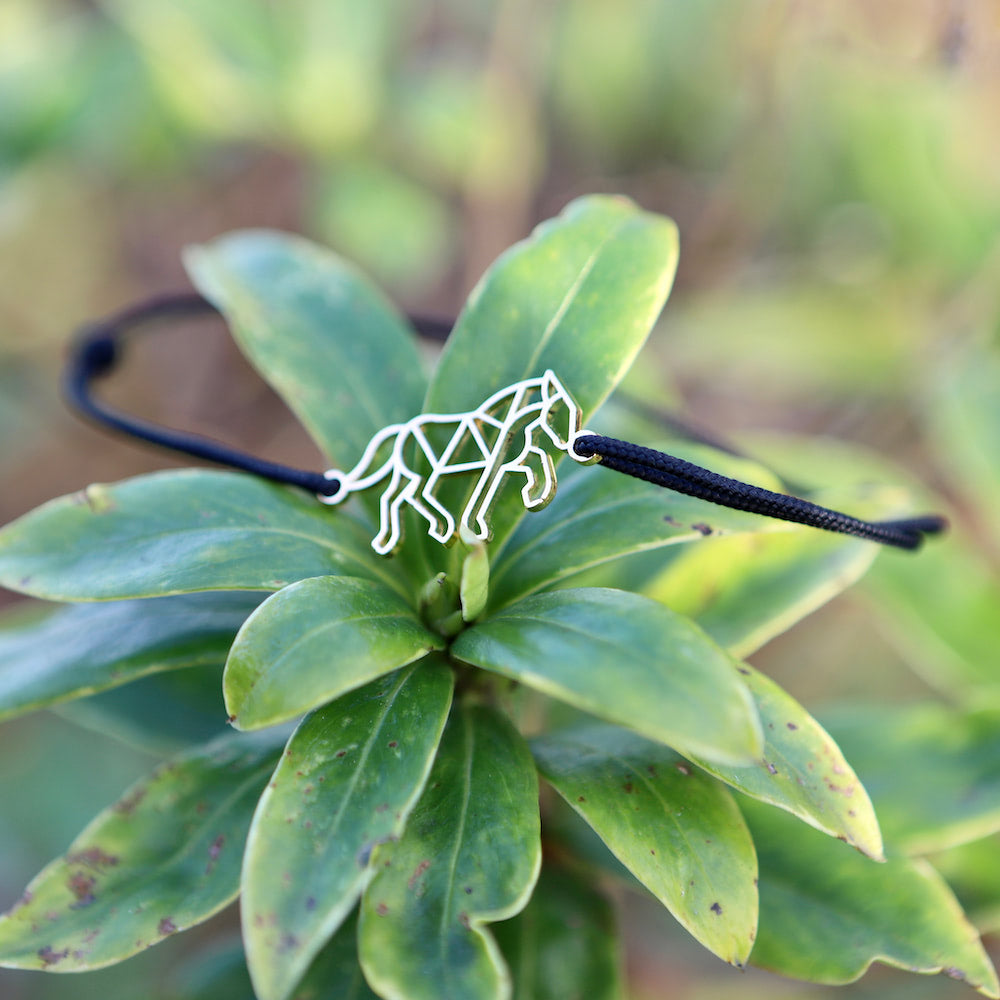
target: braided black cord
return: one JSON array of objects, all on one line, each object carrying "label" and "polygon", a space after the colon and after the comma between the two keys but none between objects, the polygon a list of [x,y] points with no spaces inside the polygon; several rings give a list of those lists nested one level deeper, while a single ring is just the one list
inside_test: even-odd
[{"label": "braided black cord", "polygon": [[938,533],[946,527],[945,519],[934,515],[883,522],[868,522],[820,506],[800,498],[777,493],[723,476],[668,454],[620,440],[597,435],[583,435],[574,442],[574,451],[583,456],[599,455],[600,463],[612,469],[672,490],[727,507],[786,520],[911,550],[920,547],[924,535]]}]

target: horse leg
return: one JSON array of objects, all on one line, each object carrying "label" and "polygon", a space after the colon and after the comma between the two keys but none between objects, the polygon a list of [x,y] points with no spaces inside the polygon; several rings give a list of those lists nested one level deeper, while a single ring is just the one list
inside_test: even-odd
[{"label": "horse leg", "polygon": [[393,551],[399,545],[402,535],[400,509],[404,502],[412,502],[419,480],[413,478],[413,473],[406,475],[397,464],[393,469],[390,481],[380,498],[380,529],[372,542],[372,547],[379,553],[384,555]]},{"label": "horse leg", "polygon": [[[533,444],[525,450],[517,470],[523,472],[526,478],[525,484],[521,491],[522,500],[527,510],[535,510],[543,508],[553,498],[556,482],[554,463],[550,455],[539,446]],[[534,463],[529,461],[532,455],[538,460]],[[534,467],[537,463],[538,469],[537,473]]]},{"label": "horse leg", "polygon": [[410,502],[422,515],[428,521],[429,527],[428,532],[431,537],[441,543],[447,545],[452,541],[456,532],[455,520],[451,514],[440,502],[433,493],[437,478],[432,475],[425,482],[419,492],[419,501],[416,494]]}]

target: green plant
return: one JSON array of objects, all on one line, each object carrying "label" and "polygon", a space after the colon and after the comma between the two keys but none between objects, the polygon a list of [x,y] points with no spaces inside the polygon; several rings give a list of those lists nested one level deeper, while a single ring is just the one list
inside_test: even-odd
[{"label": "green plant", "polygon": [[[47,601],[82,602],[0,632],[0,717],[32,709],[189,673],[199,679],[186,693],[159,685],[143,720],[153,738],[204,700],[222,665],[226,710],[237,731],[182,750],[99,815],[0,922],[0,963],[13,967],[76,972],[113,963],[204,920],[241,894],[244,947],[260,1000],[321,995],[392,998],[619,997],[623,986],[612,915],[599,884],[606,875],[653,894],[707,948],[736,967],[748,961],[823,984],[853,981],[876,959],[919,972],[944,971],[998,997],[995,971],[949,888],[926,861],[886,851],[869,797],[835,742],[794,698],[740,659],[857,579],[875,558],[873,545],[714,507],[597,469],[562,468],[559,493],[544,513],[525,516],[517,490],[508,485],[493,511],[491,542],[439,547],[410,522],[403,546],[388,560],[372,552],[374,499],[332,510],[295,491],[232,473],[185,469],[87,489],[43,506],[0,532],[0,583]],[[224,312],[246,355],[281,394],[330,459],[350,465],[376,430],[424,411],[459,412],[511,382],[551,367],[568,384],[588,420],[612,391],[643,344],[669,290],[678,254],[675,227],[619,198],[583,198],[501,257],[476,288],[429,382],[407,326],[361,275],[322,248],[271,232],[237,233],[190,253],[191,278]],[[867,486],[837,494],[856,511],[889,515],[906,502],[898,488]],[[755,463],[716,453],[701,461],[772,488],[781,482]]]}]

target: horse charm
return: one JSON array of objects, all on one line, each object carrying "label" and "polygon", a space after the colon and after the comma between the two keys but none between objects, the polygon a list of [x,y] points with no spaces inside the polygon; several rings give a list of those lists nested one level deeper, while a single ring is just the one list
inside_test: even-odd
[{"label": "horse charm", "polygon": [[[577,455],[573,444],[582,434],[580,409],[551,369],[542,376],[522,380],[493,394],[473,411],[450,414],[421,414],[402,424],[391,425],[374,434],[359,462],[349,471],[327,470],[325,478],[339,481],[339,488],[331,495],[318,497],[323,503],[338,504],[351,495],[386,481],[380,500],[380,528],[371,545],[380,554],[390,554],[402,540],[401,507],[407,503],[427,521],[430,537],[448,546],[463,527],[481,541],[490,537],[488,513],[505,478],[516,473],[526,478],[520,493],[526,510],[539,510],[553,498],[557,483],[552,457],[538,442],[541,433],[578,463],[591,464],[597,457]],[[476,474],[477,478],[457,520],[437,496],[437,488],[443,477]]]}]

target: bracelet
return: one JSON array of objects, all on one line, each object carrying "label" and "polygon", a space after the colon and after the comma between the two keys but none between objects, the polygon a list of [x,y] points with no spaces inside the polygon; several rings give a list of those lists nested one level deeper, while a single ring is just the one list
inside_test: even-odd
[{"label": "bracelet", "polygon": [[[208,300],[192,292],[149,299],[81,329],[74,339],[62,384],[67,401],[81,414],[103,426],[167,449],[313,492],[325,504],[339,504],[351,494],[383,484],[380,528],[371,545],[380,554],[390,554],[402,540],[401,513],[404,504],[413,507],[427,522],[429,536],[448,545],[464,531],[481,540],[489,537],[488,513],[506,476],[523,475],[522,500],[528,510],[542,509],[554,496],[557,485],[550,444],[580,464],[600,464],[615,471],[716,504],[911,550],[919,548],[925,536],[943,532],[948,523],[937,514],[873,523],[790,496],[728,478],[663,452],[581,429],[581,413],[569,390],[552,370],[498,390],[474,410],[459,413],[417,415],[407,422],[383,428],[371,440],[358,463],[350,470],[331,469],[322,474],[260,459],[203,436],[171,429],[127,414],[94,397],[90,383],[113,372],[121,359],[124,336],[137,326],[156,320],[219,312]],[[476,477],[469,499],[461,512],[454,514],[440,503],[434,490],[443,477],[463,474]],[[445,340],[452,325],[441,320],[410,316],[417,334],[429,339]],[[656,413],[692,439],[733,451],[668,414]],[[445,447],[432,448],[426,433],[430,426],[455,428]],[[407,461],[414,444],[418,460]],[[633,408],[649,411],[642,403]]]}]

